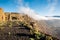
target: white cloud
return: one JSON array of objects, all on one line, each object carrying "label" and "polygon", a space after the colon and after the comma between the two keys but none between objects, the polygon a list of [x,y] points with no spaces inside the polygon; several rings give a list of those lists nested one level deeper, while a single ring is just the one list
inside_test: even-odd
[{"label": "white cloud", "polygon": [[37,15],[35,11],[28,7],[21,7],[20,10],[21,13],[24,13],[36,20],[47,20],[47,18],[39,15],[38,14]]},{"label": "white cloud", "polygon": [[24,6],[23,3],[24,5],[23,0],[18,0],[18,4],[19,4],[21,5],[17,8],[20,10],[17,10],[21,13],[24,13],[36,20],[47,20],[47,18],[39,15],[38,14],[37,15],[35,11],[28,6],[28,2],[27,4],[26,2]]},{"label": "white cloud", "polygon": [[[26,2],[24,6],[24,0],[18,0],[18,11],[22,13],[24,13],[31,17],[32,18],[34,18],[36,20],[45,20],[56,19],[60,19],[60,18],[49,17],[47,18],[36,13],[36,11],[35,11],[29,7],[29,3],[27,1],[27,4]],[[48,2],[50,6],[49,12],[48,15],[54,14],[52,13],[55,11],[55,7],[57,4],[58,0],[52,0],[55,1],[51,3],[50,4],[51,0],[48,0]],[[16,2],[17,0],[14,1]]]},{"label": "white cloud", "polygon": [[48,1],[48,5],[49,9],[48,7],[49,10],[48,15],[53,15],[54,11],[55,13],[56,7],[58,0],[46,0]]},{"label": "white cloud", "polygon": [[[19,3],[18,10],[21,14],[22,13],[26,14],[32,18],[36,20],[46,20],[55,19],[51,17],[49,18],[45,17],[37,14],[36,11],[35,11],[29,7],[28,2],[27,4],[26,2],[24,6],[23,3],[24,5],[23,0],[18,0],[18,5]],[[55,7],[57,3],[56,1],[58,0],[52,0],[54,1],[51,6],[49,10],[49,15],[53,13],[55,9]],[[49,6],[51,1],[51,0],[47,1],[49,2]],[[57,18],[56,17],[56,19],[57,19]]]}]

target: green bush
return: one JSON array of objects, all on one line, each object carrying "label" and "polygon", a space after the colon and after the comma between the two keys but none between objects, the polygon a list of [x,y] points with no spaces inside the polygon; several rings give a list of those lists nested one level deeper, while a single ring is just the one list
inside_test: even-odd
[{"label": "green bush", "polygon": [[34,40],[34,38],[30,38],[30,40]]}]

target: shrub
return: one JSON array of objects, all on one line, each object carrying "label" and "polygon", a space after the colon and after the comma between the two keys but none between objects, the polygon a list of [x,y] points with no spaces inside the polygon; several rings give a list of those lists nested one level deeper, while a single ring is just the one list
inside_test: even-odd
[{"label": "shrub", "polygon": [[30,40],[34,40],[34,38],[30,38]]}]

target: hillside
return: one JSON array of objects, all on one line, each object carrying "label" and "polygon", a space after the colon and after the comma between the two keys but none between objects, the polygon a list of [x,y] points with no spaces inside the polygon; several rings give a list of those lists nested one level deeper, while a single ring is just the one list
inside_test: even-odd
[{"label": "hillside", "polygon": [[[1,37],[0,35],[1,40],[6,40],[7,37],[7,39],[8,40],[8,39],[13,40],[13,39],[16,40],[18,39],[19,40],[21,38],[21,40],[29,40],[29,39],[32,40],[32,39],[35,40],[59,40],[56,38],[52,35],[51,36],[52,32],[51,34],[52,31],[51,30],[44,21],[39,21],[39,22],[35,20],[24,14],[25,15],[22,15],[23,20],[19,21],[9,21],[1,23],[0,24],[0,31],[1,35],[0,33]],[[18,37],[18,35],[19,35],[19,36]],[[27,38],[28,39],[26,39],[26,38]],[[19,37],[20,37],[20,38],[19,38]]]}]

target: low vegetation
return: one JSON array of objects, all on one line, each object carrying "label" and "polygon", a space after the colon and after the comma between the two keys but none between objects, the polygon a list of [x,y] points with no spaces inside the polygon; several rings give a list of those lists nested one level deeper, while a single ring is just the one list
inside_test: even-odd
[{"label": "low vegetation", "polygon": [[[8,28],[16,27],[20,25],[22,25],[30,28],[30,33],[35,37],[30,37],[30,40],[58,40],[56,38],[52,37],[52,34],[51,36],[47,34],[40,32],[34,28],[33,27],[35,26],[31,26],[34,24],[30,25],[32,24],[25,22],[21,22],[17,21],[13,22],[10,21],[5,23],[0,23],[0,29],[3,30],[5,26],[6,27],[10,27]],[[12,33],[9,32],[8,34],[10,35]]]}]

